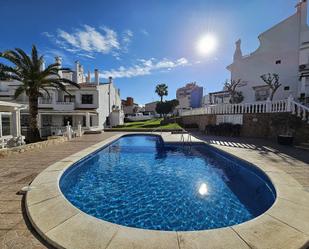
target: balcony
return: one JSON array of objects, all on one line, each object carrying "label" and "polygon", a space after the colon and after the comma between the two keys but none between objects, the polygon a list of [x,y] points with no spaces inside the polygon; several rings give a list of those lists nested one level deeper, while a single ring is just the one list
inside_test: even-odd
[{"label": "balcony", "polygon": [[53,105],[54,109],[54,110],[61,111],[71,111],[75,109],[75,103],[73,102],[56,102],[54,106]]},{"label": "balcony", "polygon": [[53,99],[51,98],[39,98],[38,100],[38,104],[39,108],[46,108],[50,107],[49,108],[53,107]]},{"label": "balcony", "polygon": [[5,97],[14,97],[14,95],[15,91],[11,89],[0,89],[0,97],[4,96]]}]

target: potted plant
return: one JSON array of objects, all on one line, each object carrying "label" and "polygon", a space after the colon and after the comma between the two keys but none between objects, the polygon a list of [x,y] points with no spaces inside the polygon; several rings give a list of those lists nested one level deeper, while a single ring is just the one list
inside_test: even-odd
[{"label": "potted plant", "polygon": [[282,145],[288,145],[292,146],[294,142],[294,136],[295,130],[299,127],[300,123],[299,120],[291,115],[285,115],[279,114],[275,119],[275,121],[273,121],[273,127],[274,129],[279,131],[280,132],[277,136],[277,142]]}]

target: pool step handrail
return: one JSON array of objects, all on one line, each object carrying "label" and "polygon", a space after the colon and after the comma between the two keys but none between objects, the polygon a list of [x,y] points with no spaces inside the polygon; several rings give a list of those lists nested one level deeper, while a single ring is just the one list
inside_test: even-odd
[{"label": "pool step handrail", "polygon": [[156,130],[160,129],[160,134],[162,134],[163,130],[161,126],[160,126],[158,127],[157,127],[150,132],[152,133],[156,131]]},{"label": "pool step handrail", "polygon": [[180,137],[181,142],[185,143],[186,142],[185,139],[184,133],[185,134],[189,135],[188,136],[187,141],[188,143],[192,143],[192,138],[191,134],[184,129],[182,127],[181,139]]}]

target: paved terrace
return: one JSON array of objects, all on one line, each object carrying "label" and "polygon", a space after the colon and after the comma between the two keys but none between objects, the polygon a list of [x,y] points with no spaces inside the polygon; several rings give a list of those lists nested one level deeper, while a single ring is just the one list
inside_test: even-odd
[{"label": "paved terrace", "polygon": [[[32,248],[52,248],[45,243],[30,226],[24,211],[23,196],[15,194],[24,186],[27,185],[35,178],[37,174],[50,165],[62,159],[87,147],[114,135],[116,133],[104,133],[99,135],[87,135],[72,141],[38,150],[15,155],[5,158],[0,158],[0,248],[21,248],[25,249]],[[212,144],[217,147],[242,157],[242,155],[250,156],[253,160],[260,163],[264,162],[285,171],[294,178],[309,192],[309,157],[308,152],[292,148],[282,147],[263,140],[236,138],[207,137],[198,133],[195,136]]]},{"label": "paved terrace", "polygon": [[10,156],[11,157],[0,158],[0,249],[21,249],[30,249],[53,248],[46,244],[37,234],[31,226],[26,216],[24,206],[24,200],[22,195],[18,195],[17,193],[22,187],[27,185],[44,169],[50,165],[66,157],[112,136],[116,134],[112,132],[107,133],[88,135],[66,142],[33,151],[28,151],[23,153]]}]

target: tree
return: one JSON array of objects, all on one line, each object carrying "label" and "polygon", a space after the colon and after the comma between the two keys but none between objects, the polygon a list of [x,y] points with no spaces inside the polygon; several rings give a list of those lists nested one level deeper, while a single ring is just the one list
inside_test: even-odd
[{"label": "tree", "polygon": [[37,126],[38,104],[38,98],[43,96],[43,91],[49,96],[48,88],[53,88],[67,92],[69,94],[66,90],[65,83],[71,84],[79,88],[79,85],[72,81],[59,76],[59,70],[65,70],[65,68],[60,68],[60,65],[57,63],[49,65],[46,69],[42,70],[42,66],[44,62],[43,56],[39,56],[35,45],[32,46],[31,56],[28,56],[22,49],[18,48],[14,50],[8,50],[0,53],[0,58],[3,58],[9,61],[14,66],[11,66],[0,63],[0,80],[15,80],[21,83],[15,91],[15,98],[24,93],[28,96],[29,102],[29,112],[30,116],[28,137],[27,138],[29,142],[35,142],[40,140],[40,134]]},{"label": "tree", "polygon": [[156,112],[160,114],[163,114],[164,116],[170,113],[174,110],[177,105],[179,105],[179,101],[175,99],[174,100],[162,102],[158,102],[156,106]]},{"label": "tree", "polygon": [[156,87],[155,92],[159,95],[161,100],[160,101],[162,104],[163,100],[163,96],[167,96],[168,94],[168,87],[167,85],[163,83],[164,84],[158,84]]},{"label": "tree", "polygon": [[237,104],[242,102],[244,98],[242,94],[242,92],[236,90],[237,87],[242,86],[241,78],[237,80],[232,80],[230,81],[226,80],[226,83],[225,81],[224,86],[229,93],[230,95],[230,103],[233,104]]},{"label": "tree", "polygon": [[282,84],[279,81],[279,75],[275,73],[267,73],[269,74],[264,74],[260,76],[261,78],[265,83],[271,90],[270,99],[272,102],[275,93]]}]

